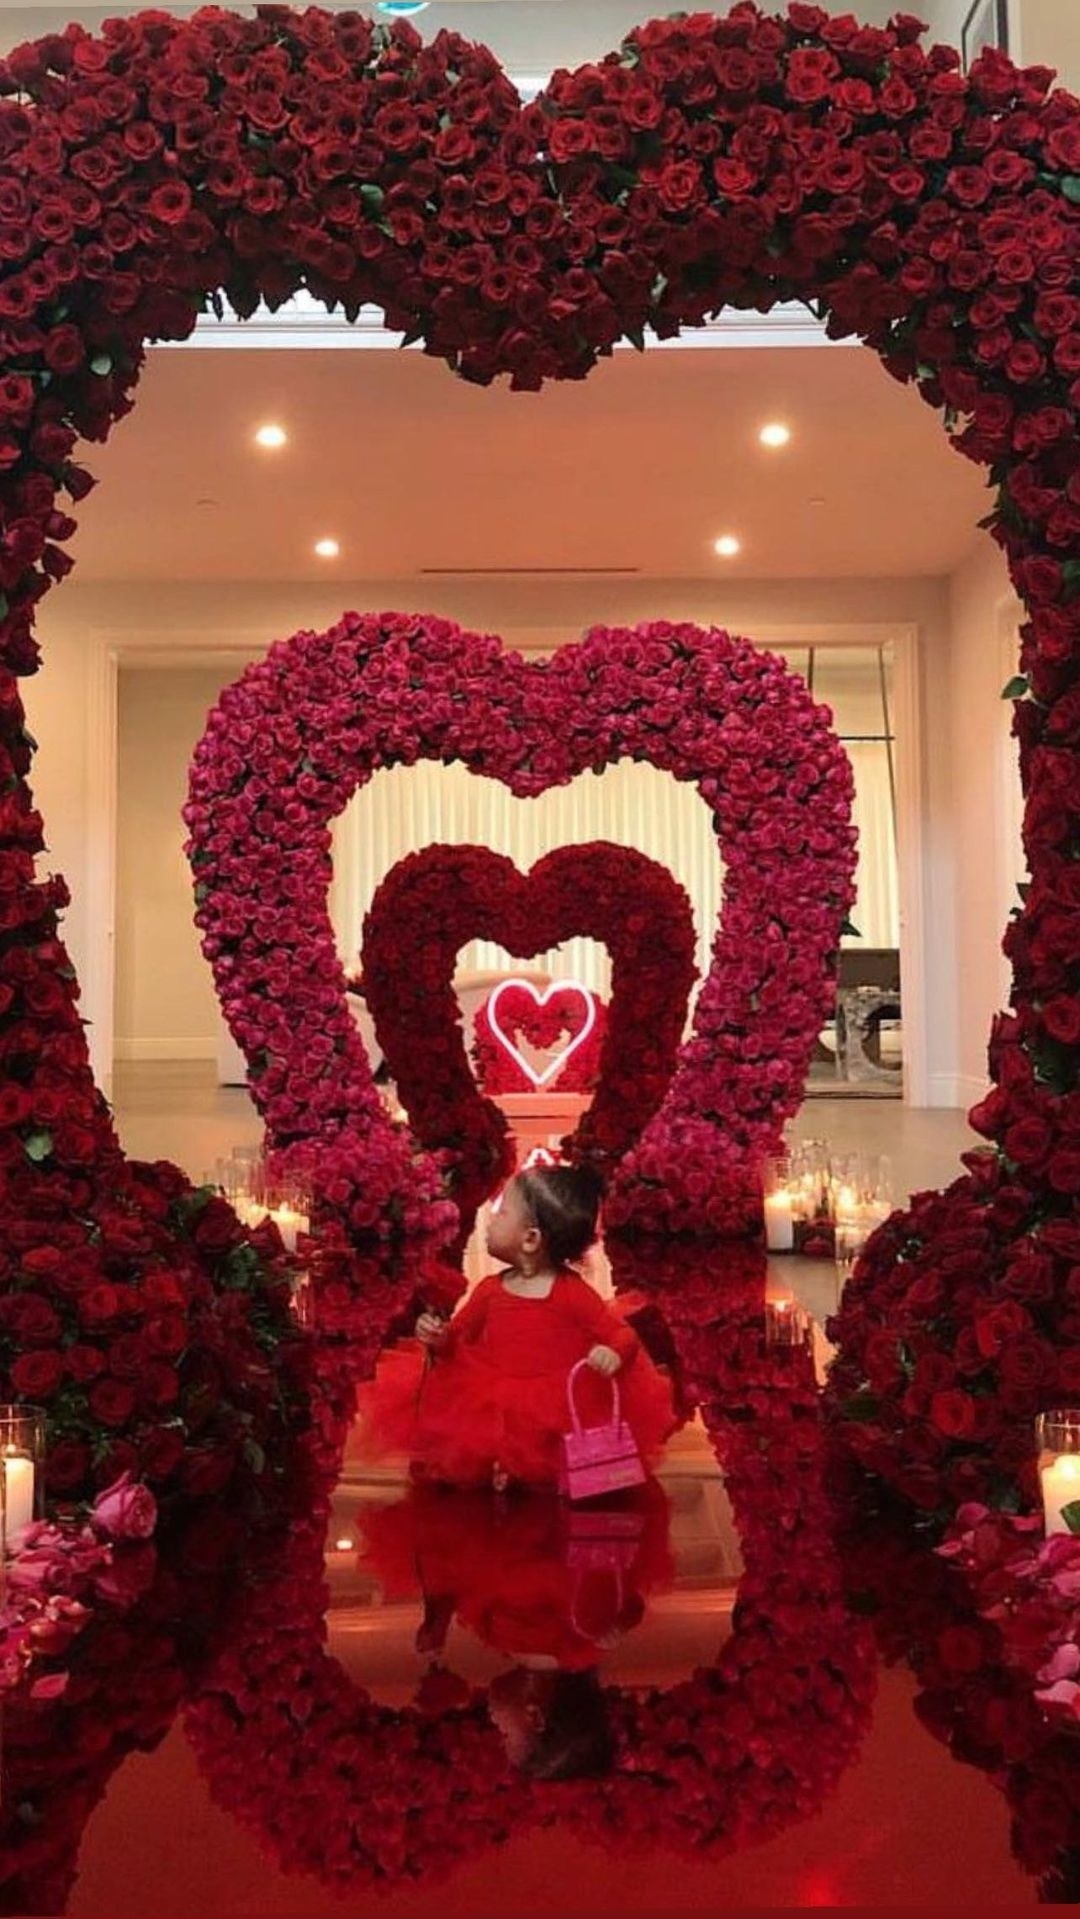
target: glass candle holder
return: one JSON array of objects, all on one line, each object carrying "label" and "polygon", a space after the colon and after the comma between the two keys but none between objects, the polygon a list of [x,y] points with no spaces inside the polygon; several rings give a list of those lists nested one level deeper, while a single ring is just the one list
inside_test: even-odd
[{"label": "glass candle holder", "polygon": [[774,1253],[791,1253],[794,1249],[794,1228],[791,1186],[791,1163],[787,1157],[769,1158],[763,1166],[763,1208],[767,1251]]},{"label": "glass candle holder", "polygon": [[791,1155],[791,1186],[795,1251],[813,1257],[829,1257],[833,1251],[831,1182],[829,1152],[825,1141],[803,1140],[793,1147]]},{"label": "glass candle holder", "polygon": [[9,1404],[0,1406],[0,1458],[3,1464],[3,1541],[5,1554],[18,1534],[44,1514],[45,1410],[36,1406]]},{"label": "glass candle holder", "polygon": [[1036,1439],[1046,1534],[1080,1533],[1080,1408],[1051,1410],[1037,1415]]},{"label": "glass candle holder", "polygon": [[811,1337],[809,1317],[795,1300],[783,1298],[766,1301],[764,1310],[765,1344],[772,1348],[796,1348],[806,1345]]},{"label": "glass candle holder", "polygon": [[296,1179],[267,1177],[264,1192],[267,1219],[277,1227],[287,1252],[295,1255],[300,1236],[308,1236],[310,1229],[310,1195],[305,1185]]}]

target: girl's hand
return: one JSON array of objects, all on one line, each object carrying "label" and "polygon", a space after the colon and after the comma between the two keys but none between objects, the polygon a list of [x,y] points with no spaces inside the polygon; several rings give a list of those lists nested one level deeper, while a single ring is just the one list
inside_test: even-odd
[{"label": "girl's hand", "polygon": [[444,1346],[449,1336],[449,1326],[447,1321],[437,1315],[425,1312],[419,1318],[416,1324],[415,1335],[418,1341],[428,1349],[436,1350]]},{"label": "girl's hand", "polygon": [[618,1353],[612,1348],[603,1344],[596,1344],[586,1356],[586,1363],[605,1377],[613,1376],[621,1369],[622,1361]]}]

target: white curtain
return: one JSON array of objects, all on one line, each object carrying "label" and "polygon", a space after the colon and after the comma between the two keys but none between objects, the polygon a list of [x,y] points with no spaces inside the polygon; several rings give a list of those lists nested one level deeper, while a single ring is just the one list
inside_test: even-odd
[{"label": "white curtain", "polygon": [[[691,900],[697,934],[699,967],[705,968],[722,892],[722,873],[708,810],[692,788],[646,765],[618,761],[599,775],[586,772],[569,785],[528,800],[515,799],[499,782],[473,775],[462,766],[427,763],[380,772],[359,792],[335,825],[331,914],[340,951],[347,960],[357,954],[363,917],[379,882],[399,858],[434,843],[473,843],[509,856],[523,872],[550,849],[601,839],[633,847],[664,865],[685,888]],[[610,986],[607,952],[590,940],[572,940],[541,966],[555,977],[576,978],[605,996]],[[473,942],[459,957],[462,970],[513,969],[514,959],[491,942]]]},{"label": "white curtain", "polygon": [[[708,811],[694,789],[651,767],[623,761],[531,800],[516,800],[497,782],[472,775],[463,766],[428,763],[380,772],[357,795],[335,825],[331,915],[341,955],[350,963],[357,956],[363,919],[380,879],[405,855],[436,842],[480,844],[510,857],[525,871],[544,853],[559,846],[602,839],[634,847],[664,865],[685,888],[693,905],[700,971],[705,972],[722,895],[722,869]],[[886,751],[877,743],[848,745],[856,781],[855,817],[860,833],[859,899],[853,915],[863,945],[885,947],[898,945],[897,873]],[[542,966],[555,977],[576,978],[606,996],[609,984],[608,955],[591,941],[574,939]],[[514,959],[492,943],[475,942],[459,957],[462,970],[513,969]]]},{"label": "white curtain", "polygon": [[899,901],[898,870],[887,752],[885,742],[844,742],[852,766],[855,784],[853,815],[859,838],[856,903],[851,917],[859,932],[858,940],[844,938],[844,947],[895,948],[899,947]]}]

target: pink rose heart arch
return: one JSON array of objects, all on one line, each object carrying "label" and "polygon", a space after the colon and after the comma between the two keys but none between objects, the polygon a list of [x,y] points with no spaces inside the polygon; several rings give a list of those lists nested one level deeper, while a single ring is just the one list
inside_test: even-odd
[{"label": "pink rose heart arch", "polygon": [[[723,1230],[749,1230],[760,1207],[758,1165],[800,1100],[811,1049],[830,1005],[832,963],[852,891],[851,769],[822,709],[782,661],[718,630],[659,623],[630,630],[598,629],[539,664],[437,618],[349,615],[326,634],[301,633],[274,648],[225,691],[194,754],[186,816],[203,940],[228,1025],[249,1059],[252,1092],[275,1146],[311,1166],[319,1199],[338,1214],[354,1240],[444,1225],[432,1169],[384,1112],[349,1006],[328,912],[329,822],[376,769],[428,758],[461,762],[525,797],[626,756],[692,781],[713,815],[726,866],[724,902],[710,966],[672,1082],[637,1143],[620,1161],[607,1206],[608,1225],[680,1231],[698,1222]],[[411,1007],[406,967],[398,953],[370,964],[377,1022],[394,1019],[395,979]],[[484,897],[461,893],[464,921],[429,950],[447,996],[453,956]],[[479,1105],[460,1044],[464,1112]],[[408,1072],[408,1101],[421,1099],[425,1060]],[[412,983],[428,978],[429,954],[421,938]],[[677,1016],[690,974],[674,977]]]},{"label": "pink rose heart arch", "polygon": [[[947,1509],[963,1490],[1016,1495],[1016,1441],[1031,1398],[1056,1389],[1044,1345],[1076,1364],[1080,1343],[1071,1296],[1080,1191],[1077,988],[1080,707],[1080,306],[1074,284],[1080,213],[1080,107],[1049,75],[987,52],[965,77],[954,49],[924,47],[912,16],[875,29],[800,2],[775,19],[742,2],[725,16],[693,15],[637,28],[609,58],[555,78],[544,97],[524,107],[492,54],[443,32],[428,47],[405,25],[270,5],[251,19],[210,9],[185,21],[154,13],[109,22],[99,38],[76,25],[20,49],[0,64],[0,1230],[15,1288],[27,1283],[26,1254],[78,1253],[81,1289],[108,1277],[109,1255],[88,1220],[130,1186],[111,1122],[92,1085],[69,960],[56,934],[63,887],[34,874],[44,835],[27,782],[32,755],[17,679],[37,663],[33,624],[40,599],[70,568],[71,513],[93,481],[73,455],[129,409],[147,339],[184,338],[222,294],[243,314],[303,287],[352,316],[367,301],[470,379],[538,386],[547,378],[583,378],[617,340],[673,334],[727,305],[766,309],[783,298],[813,303],[834,335],[858,335],[939,411],[958,450],[991,470],[996,490],[988,522],[1027,608],[1018,709],[1030,886],[1009,938],[1015,989],[992,1046],[993,1092],[976,1117],[996,1151],[939,1211],[880,1237],[836,1330],[846,1358],[836,1395],[872,1461],[889,1476],[926,1467],[920,1497]],[[979,1411],[997,1386],[997,1336],[975,1316],[1005,1299],[1021,1306],[1037,1341],[1003,1447]],[[942,1269],[961,1276],[944,1310],[906,1320],[911,1257],[930,1288]],[[927,1393],[952,1377],[979,1384],[948,1386],[930,1458],[923,1457]],[[135,1233],[125,1271],[136,1294],[152,1256]],[[0,1390],[25,1344],[17,1333],[0,1350]]]},{"label": "pink rose heart arch", "polygon": [[[469,1065],[453,978],[458,952],[472,938],[495,940],[522,957],[531,957],[576,934],[587,934],[606,945],[612,960],[613,1003],[602,1050],[596,1058],[596,1095],[567,1142],[569,1153],[610,1171],[637,1141],[664,1098],[675,1069],[696,970],[694,921],[689,899],[665,868],[635,850],[603,841],[557,849],[541,858],[526,876],[490,849],[466,845],[431,846],[398,862],[378,887],[365,922],[362,961],[366,997],[380,1043],[416,1137],[429,1150],[449,1152],[452,1189],[466,1239],[478,1207],[513,1167],[513,1147],[506,1118],[490,1099],[481,1097]],[[538,1004],[528,990],[511,988],[535,1014]],[[581,988],[571,1013],[581,1016]]]}]

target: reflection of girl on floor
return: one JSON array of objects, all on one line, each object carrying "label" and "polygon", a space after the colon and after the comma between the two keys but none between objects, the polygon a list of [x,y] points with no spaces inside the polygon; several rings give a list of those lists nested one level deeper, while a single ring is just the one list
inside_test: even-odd
[{"label": "reflection of girl on floor", "polygon": [[673,1567],[668,1541],[669,1506],[656,1482],[636,1490],[628,1502],[603,1513],[571,1513],[556,1497],[524,1496],[506,1502],[486,1493],[446,1493],[421,1485],[397,1505],[366,1510],[358,1517],[367,1543],[367,1561],[389,1598],[420,1595],[425,1611],[416,1637],[417,1651],[437,1661],[442,1657],[454,1621],[515,1664],[491,1682],[488,1696],[493,1719],[504,1736],[511,1761],[535,1777],[552,1779],[600,1769],[597,1759],[608,1750],[604,1696],[596,1670],[604,1655],[644,1619],[647,1595],[672,1583]]}]

